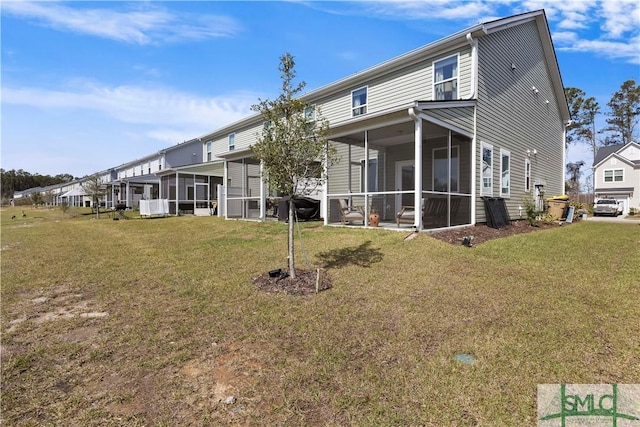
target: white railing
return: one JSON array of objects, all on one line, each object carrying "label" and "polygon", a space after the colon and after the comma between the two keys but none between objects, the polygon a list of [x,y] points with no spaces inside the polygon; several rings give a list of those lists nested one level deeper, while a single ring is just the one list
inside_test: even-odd
[{"label": "white railing", "polygon": [[139,204],[140,210],[140,216],[149,216],[158,215],[167,216],[169,213],[169,203],[168,199],[154,199],[152,200],[140,200]]}]

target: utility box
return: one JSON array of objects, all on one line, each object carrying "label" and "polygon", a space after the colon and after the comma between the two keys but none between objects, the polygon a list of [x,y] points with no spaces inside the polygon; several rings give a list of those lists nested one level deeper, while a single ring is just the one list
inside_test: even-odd
[{"label": "utility box", "polygon": [[548,207],[548,214],[556,219],[562,219],[566,217],[565,212],[569,205],[568,201],[557,200],[547,199]]}]

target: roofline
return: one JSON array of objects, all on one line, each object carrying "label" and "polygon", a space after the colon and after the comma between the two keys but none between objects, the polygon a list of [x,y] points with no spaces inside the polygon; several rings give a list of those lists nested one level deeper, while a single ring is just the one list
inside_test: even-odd
[{"label": "roofline", "polygon": [[[476,38],[526,22],[535,20],[542,40],[547,62],[553,62],[556,66],[551,66],[549,70],[554,86],[554,91],[558,100],[564,100],[565,102],[558,102],[563,122],[568,122],[570,114],[559,69],[544,10],[537,10],[474,25],[448,36],[427,44],[371,67],[318,88],[299,97],[306,102],[311,102],[328,96],[346,88],[354,87],[362,82],[369,81],[379,76],[423,60],[426,56],[433,56],[440,51],[444,51],[458,45],[468,45],[467,33]],[[216,130],[196,138],[204,142],[231,133],[240,127],[245,127],[258,123],[262,120],[261,115],[257,113],[234,122]]]},{"label": "roofline", "polygon": [[611,153],[596,164],[593,164],[592,168],[596,168],[604,162],[614,156],[619,159],[634,167],[634,168],[638,166],[638,164],[634,163],[625,157],[620,155],[618,153],[629,146],[633,145],[640,149],[640,144],[632,141],[625,144],[620,144],[619,148]]}]

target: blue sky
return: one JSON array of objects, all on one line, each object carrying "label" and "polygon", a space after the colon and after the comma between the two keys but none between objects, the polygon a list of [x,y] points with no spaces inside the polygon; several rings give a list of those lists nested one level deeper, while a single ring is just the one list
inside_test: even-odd
[{"label": "blue sky", "polygon": [[[251,114],[250,107],[260,98],[275,98],[280,91],[279,57],[287,51],[295,56],[298,76],[312,90],[486,20],[544,8],[550,23],[564,85],[578,87],[597,99],[604,112],[611,96],[625,80],[633,78],[640,84],[640,1],[597,1],[452,1],[448,0],[360,2],[223,2],[213,1],[115,2],[47,1],[35,2],[4,0],[1,5],[1,74],[2,140],[0,164],[5,170],[18,169],[45,175],[68,173],[79,177],[113,167],[204,134]],[[588,147],[570,147],[568,160],[592,160]]]}]

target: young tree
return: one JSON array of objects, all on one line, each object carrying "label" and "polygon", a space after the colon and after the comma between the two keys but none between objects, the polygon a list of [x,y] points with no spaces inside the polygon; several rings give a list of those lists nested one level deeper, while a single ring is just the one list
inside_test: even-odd
[{"label": "young tree", "polygon": [[86,178],[86,180],[81,184],[82,188],[86,195],[91,197],[93,204],[96,209],[96,218],[99,219],[99,213],[100,201],[107,193],[107,188],[99,174],[96,173]]},{"label": "young tree", "polygon": [[611,116],[606,121],[608,127],[603,130],[610,132],[604,141],[605,145],[626,144],[638,138],[637,129],[636,127],[640,116],[640,87],[637,86],[635,80],[631,79],[623,83],[619,91],[615,92],[607,105],[611,109],[607,116]]},{"label": "young tree", "polygon": [[325,182],[326,178],[325,170],[337,162],[337,155],[334,147],[330,146],[327,139],[328,123],[314,106],[296,97],[306,85],[304,81],[294,86],[294,79],[296,75],[294,58],[288,51],[280,59],[279,69],[282,81],[282,92],[276,100],[259,100],[258,104],[252,106],[252,110],[260,112],[265,122],[262,132],[257,141],[251,148],[255,157],[263,164],[263,176],[272,191],[276,191],[282,196],[289,196],[288,247],[288,266],[290,277],[295,278],[294,238],[295,204],[296,197],[308,195]]}]

